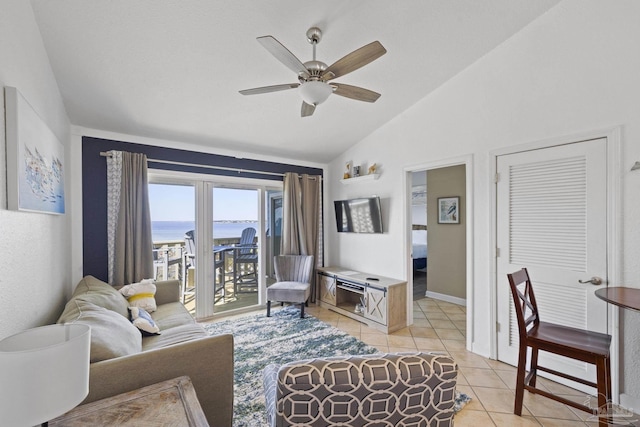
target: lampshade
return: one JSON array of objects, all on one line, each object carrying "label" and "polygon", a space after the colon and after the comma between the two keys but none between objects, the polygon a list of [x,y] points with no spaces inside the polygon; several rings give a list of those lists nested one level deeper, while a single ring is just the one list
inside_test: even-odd
[{"label": "lampshade", "polygon": [[6,338],[0,341],[0,418],[2,425],[13,426],[31,426],[45,422],[63,414],[78,405],[87,395],[89,390],[90,328],[86,325],[78,324],[60,325],[56,324],[31,329]]},{"label": "lampshade", "polygon": [[325,101],[333,91],[333,89],[329,84],[319,81],[307,81],[309,82],[302,83],[299,87],[299,91],[304,101],[308,104],[315,106]]}]

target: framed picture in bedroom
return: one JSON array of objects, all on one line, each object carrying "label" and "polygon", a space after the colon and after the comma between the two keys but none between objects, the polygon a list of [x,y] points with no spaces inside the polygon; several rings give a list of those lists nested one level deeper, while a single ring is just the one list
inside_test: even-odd
[{"label": "framed picture in bedroom", "polygon": [[443,224],[459,224],[460,220],[459,213],[459,197],[446,197],[442,198],[438,198],[438,223]]},{"label": "framed picture in bedroom", "polygon": [[53,214],[65,214],[64,178],[64,147],[46,124],[15,87],[5,87],[6,123],[7,181],[7,199],[8,209]]}]

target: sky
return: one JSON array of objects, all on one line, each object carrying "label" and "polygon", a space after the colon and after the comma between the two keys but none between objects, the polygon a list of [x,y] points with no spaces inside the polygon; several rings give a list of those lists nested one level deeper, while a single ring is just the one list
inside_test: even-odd
[{"label": "sky", "polygon": [[[149,184],[149,196],[152,221],[195,221],[195,190],[193,186],[183,185]],[[257,190],[215,188],[213,207],[214,221],[227,220],[244,220],[257,221],[258,215],[258,209]]]}]

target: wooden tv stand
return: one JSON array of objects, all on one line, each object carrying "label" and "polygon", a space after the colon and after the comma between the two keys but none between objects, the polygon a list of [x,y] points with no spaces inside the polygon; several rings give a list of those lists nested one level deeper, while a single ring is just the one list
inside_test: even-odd
[{"label": "wooden tv stand", "polygon": [[[364,323],[373,328],[389,333],[406,327],[406,306],[407,302],[406,289],[406,282],[373,274],[362,273],[339,267],[318,267],[317,280],[320,290],[320,305],[326,308]],[[355,311],[356,307],[362,300],[365,304],[361,313]]]}]

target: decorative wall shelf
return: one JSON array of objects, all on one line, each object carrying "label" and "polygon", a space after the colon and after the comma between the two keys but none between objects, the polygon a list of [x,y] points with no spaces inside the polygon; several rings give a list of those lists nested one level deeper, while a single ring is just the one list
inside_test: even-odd
[{"label": "decorative wall shelf", "polygon": [[349,178],[347,179],[342,179],[339,181],[343,184],[351,184],[359,182],[361,183],[365,181],[369,181],[376,180],[378,179],[380,174],[375,173],[373,174],[361,175],[361,176]]}]

